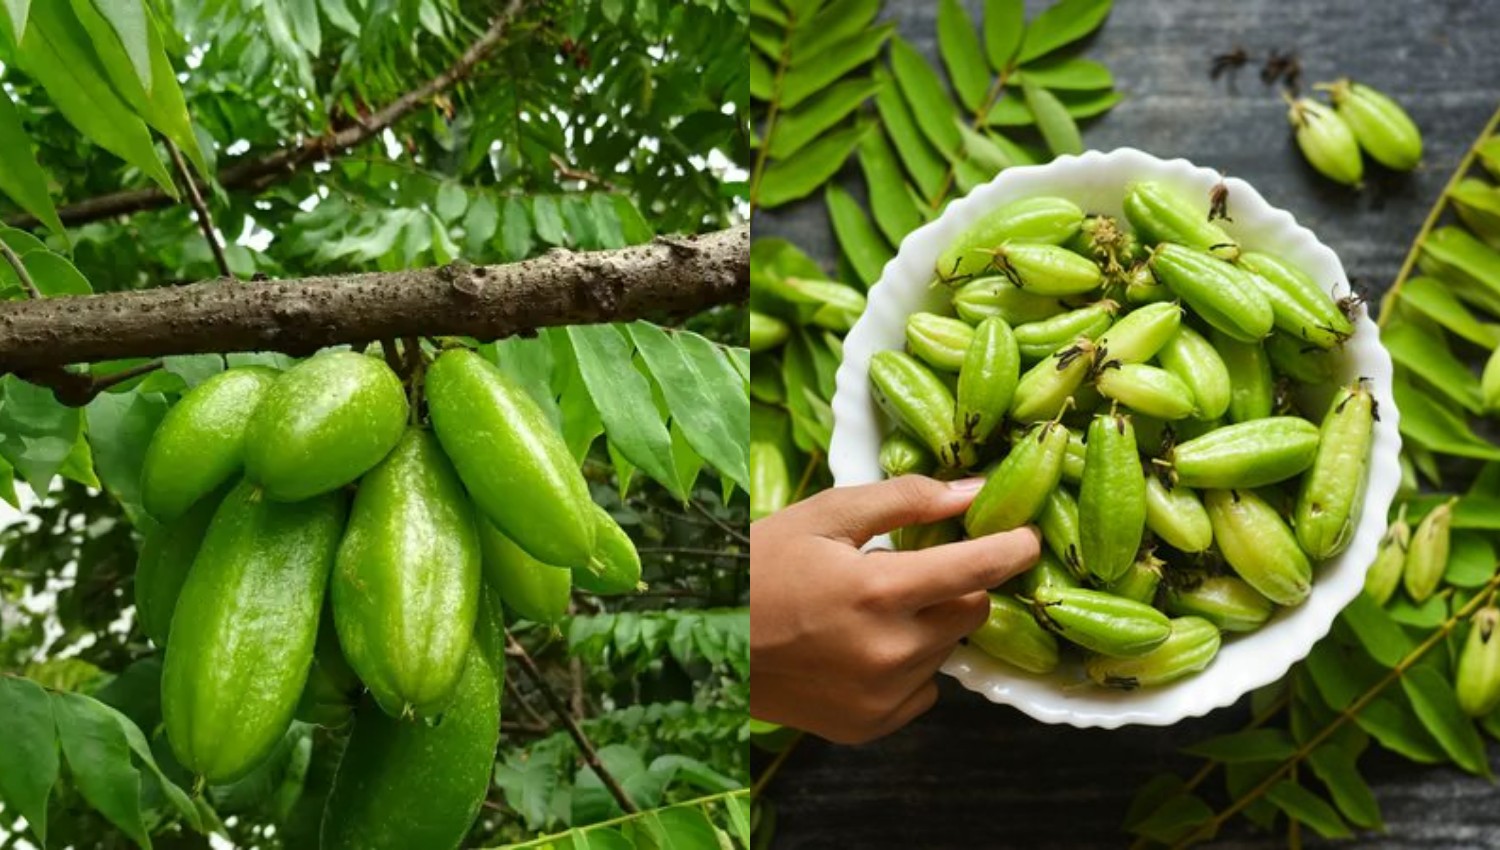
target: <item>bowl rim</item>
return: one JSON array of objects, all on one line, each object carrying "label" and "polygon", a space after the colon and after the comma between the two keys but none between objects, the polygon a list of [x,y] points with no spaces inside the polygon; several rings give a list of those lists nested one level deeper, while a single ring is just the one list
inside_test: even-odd
[{"label": "bowl rim", "polygon": [[[1362,513],[1351,544],[1342,554],[1319,566],[1313,594],[1297,608],[1283,609],[1262,630],[1227,641],[1220,654],[1205,671],[1165,686],[1126,692],[1068,686],[1055,674],[1039,677],[1016,670],[967,645],[959,645],[941,669],[969,689],[1048,724],[1111,728],[1127,725],[1169,725],[1234,703],[1250,691],[1280,679],[1328,633],[1339,612],[1362,591],[1364,574],[1375,554],[1399,481],[1399,416],[1391,391],[1393,365],[1363,304],[1355,317],[1356,334],[1346,345],[1346,366],[1367,381],[1380,406],[1370,455]],[[950,203],[940,215],[907,235],[868,293],[867,309],[846,336],[832,404],[834,423],[828,462],[837,487],[871,482],[882,478],[870,446],[878,447],[880,435],[867,377],[869,356],[878,350],[900,347],[899,330],[910,311],[902,312],[897,300],[921,298],[907,289],[928,287],[937,253],[961,230],[992,208],[1020,198],[1046,194],[1044,183],[1070,173],[1112,172],[1120,193],[1134,180],[1151,179],[1205,190],[1222,181],[1229,191],[1235,221],[1226,228],[1263,234],[1252,243],[1275,240],[1275,254],[1332,283],[1335,296],[1352,292],[1338,255],[1286,210],[1271,205],[1250,183],[1179,158],[1165,160],[1131,147],[1060,156],[1048,164],[1011,167]],[[867,542],[866,549],[891,547],[888,534]],[[893,322],[899,322],[896,345],[888,345]],[[1254,644],[1255,653],[1236,649]],[[1226,657],[1240,664],[1230,670]]]}]

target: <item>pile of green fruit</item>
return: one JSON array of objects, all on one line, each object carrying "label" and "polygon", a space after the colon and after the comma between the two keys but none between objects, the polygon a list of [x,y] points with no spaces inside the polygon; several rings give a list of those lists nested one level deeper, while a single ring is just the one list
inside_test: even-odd
[{"label": "pile of green fruit", "polygon": [[142,477],[143,504],[160,525],[144,542],[135,581],[138,617],[146,634],[166,651],[161,693],[165,730],[174,756],[200,783],[228,783],[245,776],[272,753],[295,718],[331,727],[354,723],[321,828],[324,848],[457,847],[488,789],[498,737],[504,662],[499,600],[525,618],[551,623],[565,615],[573,582],[595,593],[628,593],[640,583],[640,558],[626,533],[590,497],[586,482],[559,433],[524,389],[482,356],[462,348],[445,351],[412,371],[426,398],[413,409],[402,381],[384,360],[349,351],[320,353],[283,372],[261,367],[230,368],[197,386],[169,411],[148,447]]},{"label": "pile of green fruit", "polygon": [[1205,668],[1220,648],[1221,632],[1253,632],[1280,606],[1298,606],[1311,591],[1315,566],[1348,546],[1361,508],[1377,407],[1363,382],[1339,388],[1327,410],[1299,410],[1297,385],[1333,385],[1338,349],[1355,330],[1342,305],[1303,272],[1273,256],[1243,249],[1197,205],[1154,182],[1131,185],[1123,206],[1129,230],[1111,216],[1088,216],[1069,200],[1047,197],[1021,200],[990,212],[943,251],[935,268],[956,316],[916,312],[906,326],[907,351],[879,351],[868,366],[876,398],[896,426],[879,449],[881,467],[890,477],[914,472],[954,478],[981,469],[987,480],[962,520],[899,530],[895,543],[905,550],[1037,524],[1046,542],[1042,563],[993,595],[990,621],[969,638],[973,646],[1026,671],[1045,674],[1059,666],[1059,638],[1086,651],[1085,671],[1099,685],[1125,689],[1166,683]]}]

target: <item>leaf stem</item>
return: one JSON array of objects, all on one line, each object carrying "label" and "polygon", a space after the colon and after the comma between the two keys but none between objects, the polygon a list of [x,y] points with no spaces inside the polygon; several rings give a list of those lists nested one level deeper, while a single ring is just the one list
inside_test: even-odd
[{"label": "leaf stem", "polygon": [[806,736],[805,732],[798,731],[777,754],[771,763],[756,779],[751,790],[752,801],[758,799],[783,766],[797,746]]},{"label": "leaf stem", "polygon": [[37,287],[21,259],[4,240],[0,238],[0,252],[15,272],[27,292],[29,299],[42,299],[43,295]]},{"label": "leaf stem", "polygon": [[799,501],[805,496],[807,489],[810,485],[812,477],[822,460],[821,454],[814,450],[809,456],[808,462],[804,469],[799,481],[799,484],[791,499],[792,504]]},{"label": "leaf stem", "polygon": [[197,184],[187,166],[179,150],[171,140],[163,138],[164,143],[176,170],[186,190],[188,199],[197,216],[199,227],[208,243],[221,274],[224,278],[234,280],[235,276],[231,270],[215,229],[211,215]]},{"label": "leaf stem", "polygon": [[[1248,730],[1260,727],[1278,714],[1290,704],[1290,688],[1283,690],[1279,696],[1259,714],[1253,717],[1244,729]],[[1210,777],[1216,768],[1224,764],[1218,759],[1209,757],[1196,773],[1185,782],[1183,786],[1170,800],[1190,793]],[[1128,850],[1144,850],[1154,843],[1142,836],[1135,838]]]},{"label": "leaf stem", "polygon": [[1393,313],[1393,306],[1405,281],[1409,278],[1420,254],[1423,244],[1448,206],[1452,191],[1466,175],[1478,153],[1479,145],[1492,135],[1500,125],[1500,108],[1497,108],[1456,168],[1429,212],[1386,295],[1382,299],[1380,314],[1377,320],[1377,326],[1384,329]]},{"label": "leaf stem", "polygon": [[[640,812],[578,827],[567,832],[538,837],[522,844],[505,845],[513,850],[532,847],[554,847],[558,840],[597,829],[606,828],[639,818]],[[653,812],[665,809],[690,807],[706,810],[711,806],[745,794],[745,790],[741,788],[666,806],[651,810]]]},{"label": "leaf stem", "polygon": [[638,814],[640,810],[614,776],[605,768],[595,748],[571,714],[567,705],[548,683],[535,662],[515,637],[507,629],[506,634],[507,647],[506,654],[516,659],[527,676],[542,695],[554,713],[561,720],[583,756],[584,760],[593,770],[623,810],[631,814]]},{"label": "leaf stem", "polygon": [[1352,719],[1436,645],[1445,639],[1451,631],[1489,601],[1500,586],[1500,564],[1496,564],[1495,574],[1468,603],[1452,615],[1421,643],[1394,665],[1388,674],[1354,700],[1324,727],[1306,741],[1290,756],[1259,783],[1218,813],[1174,844],[1173,848],[1185,848],[1199,838],[1214,834],[1223,823],[1258,799],[1299,764],[1315,749],[1346,723]]},{"label": "leaf stem", "polygon": [[[1015,64],[1008,64],[997,76],[980,109],[976,113],[970,127],[976,131],[981,131],[988,113],[1003,94],[1006,81],[1015,68]],[[956,174],[956,166],[950,161],[943,180],[936,194],[928,202],[929,212],[936,212],[952,187]]]},{"label": "leaf stem", "polygon": [[766,119],[765,129],[752,171],[749,201],[752,212],[758,205],[759,189],[763,178],[780,111],[785,77],[789,68],[792,36],[796,26],[796,11],[788,9],[788,24],[784,30],[785,38],[779,57]]}]

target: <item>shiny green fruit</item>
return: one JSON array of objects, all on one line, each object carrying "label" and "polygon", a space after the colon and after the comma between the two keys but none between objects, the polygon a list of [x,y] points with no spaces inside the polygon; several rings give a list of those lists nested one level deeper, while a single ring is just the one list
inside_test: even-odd
[{"label": "shiny green fruit", "polygon": [[137,618],[145,634],[159,647],[165,647],[178,597],[213,517],[228,488],[224,488],[204,498],[176,520],[158,527],[147,534],[140,550],[134,580],[134,591]]},{"label": "shiny green fruit", "polygon": [[287,371],[273,384],[251,418],[245,438],[245,464],[247,477],[261,485],[272,500],[292,502],[323,494],[352,483],[382,459],[400,439],[406,427],[408,404],[399,377],[380,359],[345,351],[320,353]]},{"label": "shiny green fruit", "polygon": [[586,567],[573,569],[574,583],[581,589],[600,595],[616,595],[634,592],[641,589],[641,561],[634,543],[625,531],[605,509],[596,504],[591,506],[596,520],[596,548]]},{"label": "shiny green fruit", "polygon": [[372,701],[365,701],[356,712],[353,728],[324,810],[320,846],[324,850],[448,850],[458,848],[473,824],[490,786],[500,728],[500,697],[504,682],[503,638],[498,613],[482,612],[453,698],[438,721],[416,722],[392,719]]},{"label": "shiny green fruit", "polygon": [[151,439],[142,464],[141,498],[147,513],[165,524],[185,514],[190,508],[241,470],[243,465],[247,424],[267,391],[280,374],[266,367],[243,367],[218,373],[184,395],[166,414]]},{"label": "shiny green fruit", "polygon": [[483,554],[482,565],[486,583],[495,589],[506,606],[523,618],[550,625],[558,623],[567,613],[570,600],[574,573],[570,568],[552,566],[536,559],[488,522],[481,520],[479,524],[479,537]]},{"label": "shiny green fruit", "polygon": [[462,672],[478,604],[480,577],[480,551],[473,509],[451,464],[432,435],[413,427],[382,462],[362,478],[337,559],[331,590],[335,621],[346,658],[382,708],[394,716],[432,716],[444,707]]},{"label": "shiny green fruit", "polygon": [[271,501],[250,482],[241,482],[226,496],[215,515],[179,597],[168,640],[162,683],[163,718],[171,747],[183,768],[215,785],[244,776],[275,749],[291,723],[312,663],[324,595],[347,511],[343,494],[332,494],[293,505]]},{"label": "shiny green fruit", "polygon": [[592,502],[585,479],[563,439],[545,413],[518,383],[479,355],[466,349],[455,349],[442,353],[427,371],[425,387],[433,429],[481,514],[534,557],[548,564],[585,564],[594,550],[595,522],[589,507]]}]

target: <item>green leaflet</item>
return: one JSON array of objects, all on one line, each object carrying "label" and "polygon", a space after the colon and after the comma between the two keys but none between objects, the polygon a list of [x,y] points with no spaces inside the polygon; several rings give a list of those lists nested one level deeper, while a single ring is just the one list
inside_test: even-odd
[{"label": "green leaflet", "polygon": [[1065,46],[1086,36],[1097,28],[1107,16],[1112,6],[1112,0],[1060,0],[1035,19],[1029,26],[1017,60],[1023,64]]},{"label": "green leaflet", "polygon": [[941,0],[938,11],[937,26],[939,49],[948,71],[949,78],[962,103],[970,112],[979,112],[989,93],[990,77],[981,48],[978,34],[959,0]]},{"label": "green leaflet", "polygon": [[1338,744],[1328,743],[1313,750],[1308,757],[1308,763],[1317,777],[1327,787],[1336,806],[1346,819],[1358,826],[1367,829],[1383,829],[1379,806],[1367,784],[1357,769],[1357,756]]},{"label": "green leaflet", "polygon": [[939,152],[948,155],[958,154],[962,147],[962,139],[955,125],[958,118],[957,111],[936,73],[921,54],[905,40],[898,37],[892,40],[890,56],[892,71],[920,130]]},{"label": "green leaflet", "polygon": [[1023,90],[1027,106],[1035,117],[1037,125],[1052,152],[1057,155],[1082,153],[1083,148],[1081,138],[1076,124],[1057,96],[1028,79],[1023,81]]},{"label": "green leaflet", "polygon": [[1025,10],[1023,0],[987,0],[984,12],[984,38],[986,55],[991,66],[998,73],[1010,66],[1011,61],[1021,44],[1025,32],[1024,19]]},{"label": "green leaflet", "polygon": [[784,113],[778,119],[775,135],[768,140],[767,151],[770,156],[779,159],[791,156],[852,113],[861,104],[878,92],[882,84],[880,80],[855,78],[841,81],[795,110]]},{"label": "green leaflet", "polygon": [[922,224],[924,219],[921,211],[904,185],[905,181],[895,152],[881,131],[872,131],[865,136],[860,143],[858,156],[867,189],[871,211],[876,223],[890,244],[898,244],[904,236]]},{"label": "green leaflet", "polygon": [[29,679],[0,675],[0,716],[7,718],[7,733],[4,744],[0,746],[0,800],[16,813],[25,818],[39,841],[45,845],[46,837],[48,797],[59,775],[59,753],[52,701],[46,691]]},{"label": "green leaflet", "polygon": [[53,232],[66,239],[66,232],[57,214],[47,187],[47,177],[37,163],[31,144],[22,125],[21,116],[7,94],[0,92],[0,148],[9,152],[0,162],[0,189],[23,209],[48,226]]},{"label": "green leaflet", "polygon": [[1099,62],[1079,57],[1065,57],[1061,58],[1040,60],[1026,65],[1017,78],[1011,78],[1018,83],[1022,80],[1029,81],[1038,86],[1055,91],[1088,91],[1114,88],[1114,79],[1108,68]]},{"label": "green leaflet", "polygon": [[[1116,91],[1075,92],[1066,90],[1054,93],[1069,115],[1075,119],[1089,118],[1107,111],[1123,99],[1123,95]],[[992,127],[1015,126],[1029,126],[1036,122],[1035,116],[1022,98],[1006,97],[998,100],[986,116],[986,123]]]},{"label": "green leaflet", "polygon": [[676,470],[672,462],[672,441],[666,425],[652,400],[650,383],[632,364],[633,346],[620,330],[611,325],[569,326],[565,331],[576,354],[580,373],[598,409],[611,447],[652,478],[665,486],[680,498],[686,498],[686,492],[680,488]]},{"label": "green leaflet", "polygon": [[1393,392],[1401,417],[1399,425],[1402,434],[1420,444],[1445,454],[1488,460],[1500,460],[1500,447],[1486,441],[1474,432],[1461,416],[1417,390],[1403,373],[1398,373],[1393,385]]},{"label": "green leaflet", "polygon": [[772,208],[805,197],[833,177],[869,129],[868,125],[847,128],[824,137],[800,150],[797,155],[787,160],[775,162],[761,173],[757,202],[760,208]]},{"label": "green leaflet", "polygon": [[[43,86],[58,109],[75,127],[99,145],[147,174],[172,198],[179,197],[171,176],[157,157],[147,126],[117,94],[103,68],[97,61],[87,32],[74,15],[69,4],[50,2],[34,6],[31,24],[22,40],[19,56],[23,68]],[[132,74],[128,80],[139,83]]]},{"label": "green leaflet", "polygon": [[1435,278],[1421,276],[1408,279],[1400,288],[1400,302],[1403,306],[1414,310],[1460,337],[1483,347],[1491,348],[1500,342],[1500,327],[1492,323],[1481,322],[1467,306],[1454,295],[1447,284]]},{"label": "green leaflet", "polygon": [[861,281],[868,287],[878,280],[882,270],[893,254],[859,204],[849,193],[836,185],[829,185],[825,195],[825,200],[836,236],[845,256],[854,268]]},{"label": "green leaflet", "polygon": [[1270,788],[1266,793],[1267,798],[1290,817],[1310,827],[1323,838],[1346,838],[1351,836],[1352,832],[1339,815],[1328,803],[1292,780],[1282,780]]},{"label": "green leaflet", "polygon": [[1411,668],[1401,679],[1402,689],[1410,700],[1417,716],[1453,762],[1466,771],[1487,777],[1491,775],[1483,741],[1473,723],[1461,710],[1451,684],[1444,675],[1431,667],[1423,665]]},{"label": "green leaflet", "polygon": [[745,435],[748,427],[749,401],[734,369],[715,345],[702,337],[688,332],[676,332],[670,336],[660,328],[644,322],[635,322],[628,327],[639,351],[661,388],[674,418],[682,428],[687,442],[706,460],[736,484],[748,489],[748,462]]},{"label": "green leaflet", "polygon": [[1421,378],[1424,385],[1475,414],[1479,414],[1482,409],[1479,381],[1466,365],[1449,351],[1444,338],[1425,332],[1414,324],[1398,323],[1385,327],[1381,337],[1393,360]]},{"label": "green leaflet", "polygon": [[782,108],[792,109],[809,97],[826,89],[830,84],[875,58],[891,33],[893,28],[887,25],[862,31],[845,41],[828,49],[827,55],[819,60],[786,71],[782,84]]}]

